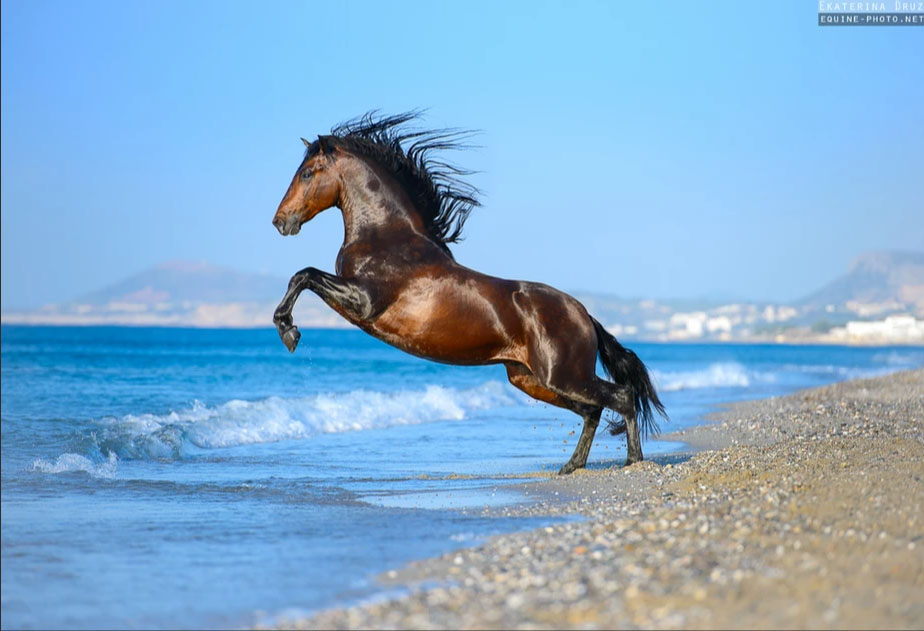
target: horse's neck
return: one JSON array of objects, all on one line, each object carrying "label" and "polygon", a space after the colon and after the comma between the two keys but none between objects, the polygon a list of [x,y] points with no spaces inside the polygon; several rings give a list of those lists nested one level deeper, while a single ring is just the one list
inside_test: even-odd
[{"label": "horse's neck", "polygon": [[401,236],[413,234],[426,235],[426,230],[420,217],[396,182],[390,177],[378,173],[366,164],[366,168],[354,167],[344,173],[339,203],[344,222],[344,245],[372,239],[394,240],[397,245],[401,240]]}]

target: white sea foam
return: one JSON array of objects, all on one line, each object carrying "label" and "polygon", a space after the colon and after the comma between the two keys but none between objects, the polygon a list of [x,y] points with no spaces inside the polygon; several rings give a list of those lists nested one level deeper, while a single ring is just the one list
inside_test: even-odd
[{"label": "white sea foam", "polygon": [[56,474],[72,472],[84,472],[89,474],[93,477],[111,479],[115,477],[118,462],[118,458],[115,453],[110,453],[107,459],[101,463],[97,463],[82,455],[74,453],[64,453],[56,458],[54,462],[39,458],[34,460],[32,464],[32,469],[38,472],[50,474]]},{"label": "white sea foam", "polygon": [[423,390],[407,390],[387,393],[363,390],[295,398],[272,397],[256,401],[233,400],[212,407],[196,401],[190,408],[161,415],[149,414],[131,415],[105,420],[105,426],[95,439],[102,453],[114,452],[129,458],[168,458],[181,456],[189,448],[210,449],[305,438],[321,434],[373,429],[443,420],[462,420],[470,411],[513,405],[518,401],[504,384],[490,382],[467,390],[427,385]]},{"label": "white sea foam", "polygon": [[653,371],[654,376],[660,390],[667,391],[708,388],[747,387],[757,382],[765,383],[773,382],[775,378],[772,374],[750,371],[741,364],[734,362],[712,363],[705,368],[691,371]]},{"label": "white sea foam", "polygon": [[820,375],[837,380],[872,377],[893,372],[894,368],[878,367],[880,368],[835,365],[827,364],[808,365],[790,364],[786,364],[781,367],[786,371],[809,374]]},{"label": "white sea foam", "polygon": [[904,369],[917,367],[921,365],[924,355],[916,349],[915,351],[910,351],[902,352],[894,351],[878,353],[873,356],[873,361],[878,364],[884,364],[891,367],[896,367]]}]

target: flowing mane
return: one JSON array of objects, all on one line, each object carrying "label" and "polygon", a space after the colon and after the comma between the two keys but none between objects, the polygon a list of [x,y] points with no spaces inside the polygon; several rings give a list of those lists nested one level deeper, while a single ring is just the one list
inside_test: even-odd
[{"label": "flowing mane", "polygon": [[392,173],[407,193],[424,222],[429,236],[448,253],[448,244],[460,241],[464,224],[472,210],[481,204],[477,199],[478,189],[459,178],[472,173],[435,157],[434,152],[469,148],[465,141],[471,136],[471,132],[455,129],[419,130],[406,127],[407,123],[418,118],[421,112],[415,111],[385,117],[373,110],[360,117],[341,123],[332,129],[333,141],[335,145],[374,160]]}]

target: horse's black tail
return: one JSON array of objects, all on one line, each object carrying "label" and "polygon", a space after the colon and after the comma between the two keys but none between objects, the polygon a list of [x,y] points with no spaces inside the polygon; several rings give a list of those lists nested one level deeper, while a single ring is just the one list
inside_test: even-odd
[{"label": "horse's black tail", "polygon": [[[646,367],[634,352],[624,347],[595,319],[591,318],[597,334],[599,357],[606,373],[616,384],[629,386],[633,393],[637,419],[643,436],[659,433],[659,428],[654,418],[652,407],[666,420],[667,415],[651,381]],[[609,420],[609,431],[613,436],[626,431],[625,420],[617,422]]]}]

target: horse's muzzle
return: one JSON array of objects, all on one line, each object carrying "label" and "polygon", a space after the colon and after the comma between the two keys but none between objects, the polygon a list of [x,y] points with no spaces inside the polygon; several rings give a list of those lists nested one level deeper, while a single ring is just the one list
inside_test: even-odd
[{"label": "horse's muzzle", "polygon": [[300,223],[297,217],[291,215],[285,219],[279,216],[274,217],[272,224],[276,227],[280,234],[284,236],[297,234],[300,230]]}]

